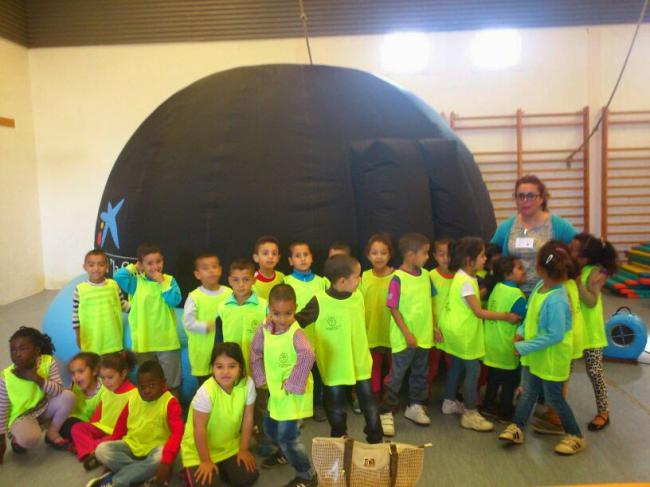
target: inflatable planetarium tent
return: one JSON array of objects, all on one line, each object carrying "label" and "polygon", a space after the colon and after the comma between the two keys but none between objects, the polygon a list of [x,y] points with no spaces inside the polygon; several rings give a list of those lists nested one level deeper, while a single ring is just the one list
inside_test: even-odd
[{"label": "inflatable planetarium tent", "polygon": [[366,72],[338,67],[301,65],[264,65],[238,68],[208,76],[179,91],[157,108],[138,128],[119,155],[104,190],[96,226],[95,244],[108,253],[114,268],[135,259],[137,246],[144,241],[161,243],[165,256],[165,272],[176,276],[184,295],[198,284],[192,276],[194,254],[208,250],[217,252],[225,267],[235,257],[250,256],[255,239],[264,234],[276,235],[284,245],[299,238],[312,244],[318,272],[329,243],[335,240],[348,242],[358,256],[371,233],[385,231],[396,239],[405,232],[418,231],[431,238],[473,235],[489,239],[495,228],[493,208],[486,188],[472,155],[439,115],[411,93]]}]

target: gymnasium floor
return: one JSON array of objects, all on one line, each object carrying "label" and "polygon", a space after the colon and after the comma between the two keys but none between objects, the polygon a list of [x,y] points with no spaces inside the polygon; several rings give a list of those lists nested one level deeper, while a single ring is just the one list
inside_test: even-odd
[{"label": "gymnasium floor", "polygon": [[[396,416],[397,440],[414,444],[433,443],[433,448],[426,450],[424,471],[419,485],[498,486],[623,482],[650,482],[650,366],[607,363],[605,367],[610,387],[610,407],[612,422],[608,428],[598,433],[587,432],[586,425],[595,412],[593,393],[582,364],[578,363],[569,385],[569,401],[588,440],[588,450],[569,459],[555,455],[551,450],[559,438],[538,436],[529,430],[524,446],[507,448],[499,444],[496,436],[503,426],[499,424],[493,433],[479,433],[460,429],[457,417],[442,416],[439,411],[442,391],[442,379],[437,380],[430,411],[433,425],[423,429],[409,423],[400,415]],[[98,471],[87,474],[72,454],[51,450],[43,444],[27,455],[16,456],[9,449],[0,468],[0,487],[31,487],[50,486],[83,487]],[[46,291],[0,308],[0,334],[3,338],[0,348],[0,366],[9,365],[7,338],[21,324],[40,328],[41,318],[56,292]],[[611,296],[605,296],[605,311],[606,317],[619,306],[629,305],[650,324],[650,301],[631,301]],[[272,487],[281,486],[293,477],[290,466],[263,472],[257,485]],[[307,445],[312,437],[328,435],[327,423],[317,423],[307,420],[303,430],[303,440]],[[362,439],[362,417],[349,413],[350,435]],[[175,476],[171,485],[182,485]]]}]

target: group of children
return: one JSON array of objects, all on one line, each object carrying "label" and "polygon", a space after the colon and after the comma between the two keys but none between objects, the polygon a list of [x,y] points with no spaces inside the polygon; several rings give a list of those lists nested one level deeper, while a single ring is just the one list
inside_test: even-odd
[{"label": "group of children", "polygon": [[[347,435],[346,401],[364,416],[366,440],[373,444],[395,435],[394,412],[398,409],[403,386],[408,387],[405,418],[423,427],[431,423],[426,407],[443,356],[447,372],[442,414],[459,414],[461,427],[485,432],[495,428],[489,418],[511,422],[498,439],[519,445],[524,440],[523,428],[541,396],[548,408],[538,419],[539,430],[565,435],[554,451],[568,456],[584,449],[585,441],[565,397],[572,361],[584,355],[596,396],[598,413],[588,428],[598,431],[609,423],[606,386],[602,368],[602,349],[606,345],[600,293],[608,273],[615,269],[615,253],[610,244],[587,234],[577,234],[570,246],[550,240],[538,252],[536,269],[542,279],[528,298],[517,286],[525,280],[525,271],[516,256],[486,256],[486,244],[476,237],[434,241],[433,249],[425,236],[410,232],[399,239],[400,268],[392,269],[393,247],[387,234],[373,234],[364,252],[372,267],[364,272],[346,244],[332,245],[321,277],[312,272],[313,257],[308,242],[293,242],[289,247],[290,276],[279,273],[280,245],[273,236],[258,239],[252,259],[236,259],[229,265],[228,286],[221,285],[222,268],[217,254],[203,253],[194,260],[194,275],[201,285],[187,295],[182,322],[188,339],[191,372],[200,385],[189,407],[185,426],[177,393],[181,380],[179,339],[174,309],[182,300],[175,278],[163,273],[164,257],[158,245],[144,244],[137,249],[137,260],[106,279],[107,261],[101,249],[88,252],[83,263],[89,279],[76,287],[73,304],[73,324],[81,352],[69,362],[72,389],[64,389],[49,338],[32,328],[21,327],[10,339],[12,363],[0,378],[0,462],[5,450],[5,434],[9,431],[13,452],[22,453],[39,441],[41,424],[48,424],[45,441],[56,449],[72,449],[88,471],[103,464],[108,471],[87,486],[126,486],[140,481],[153,485],[167,482],[175,458],[180,450],[184,485],[218,485],[220,479],[237,486],[253,485],[259,474],[249,446],[254,437],[265,469],[290,463],[297,475],[287,486],[317,486],[317,477],[300,437],[301,422],[323,410],[334,437]],[[123,350],[122,310],[128,310],[133,353]],[[424,267],[432,251],[436,265],[430,273]],[[129,381],[129,373],[137,363],[136,386]],[[524,390],[515,409],[514,396],[520,386]],[[485,378],[487,386],[482,402],[478,395]]]}]

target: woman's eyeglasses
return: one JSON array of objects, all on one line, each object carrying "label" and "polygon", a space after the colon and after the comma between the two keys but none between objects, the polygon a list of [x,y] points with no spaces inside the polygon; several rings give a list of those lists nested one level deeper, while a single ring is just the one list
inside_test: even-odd
[{"label": "woman's eyeglasses", "polygon": [[535,200],[541,196],[537,193],[528,192],[528,193],[519,192],[514,194],[515,198],[520,201],[524,201],[528,200],[533,201],[531,200]]}]

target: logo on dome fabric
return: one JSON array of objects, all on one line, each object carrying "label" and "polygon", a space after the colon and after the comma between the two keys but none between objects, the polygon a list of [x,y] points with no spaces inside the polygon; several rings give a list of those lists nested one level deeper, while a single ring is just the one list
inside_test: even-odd
[{"label": "logo on dome fabric", "polygon": [[109,232],[116,248],[119,249],[120,247],[119,237],[117,225],[117,216],[125,201],[124,197],[113,207],[111,202],[109,200],[107,210],[100,213],[100,230],[97,235],[97,245],[103,249],[105,242]]}]

